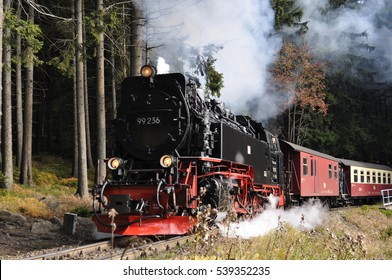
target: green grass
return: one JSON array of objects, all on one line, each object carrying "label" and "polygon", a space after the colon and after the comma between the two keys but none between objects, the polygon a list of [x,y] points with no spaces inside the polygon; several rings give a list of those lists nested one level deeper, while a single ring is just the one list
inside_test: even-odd
[{"label": "green grass", "polygon": [[378,212],[379,211],[385,215],[390,218],[392,218],[392,210],[390,209],[388,209],[378,208]]},{"label": "green grass", "polygon": [[[77,178],[72,178],[71,175],[72,166],[70,161],[51,156],[43,155],[39,156],[35,156],[33,160],[33,176],[34,186],[27,186],[18,184],[19,170],[15,168],[14,177],[14,184],[13,189],[9,190],[4,189],[0,189],[0,208],[6,210],[16,213],[20,213],[28,217],[41,218],[48,218],[52,216],[62,217],[65,212],[76,212],[84,216],[88,216],[91,205],[91,198],[85,199],[81,199],[75,195],[78,181]],[[91,170],[88,177],[93,178]],[[90,179],[89,186],[92,186],[93,183]]]}]

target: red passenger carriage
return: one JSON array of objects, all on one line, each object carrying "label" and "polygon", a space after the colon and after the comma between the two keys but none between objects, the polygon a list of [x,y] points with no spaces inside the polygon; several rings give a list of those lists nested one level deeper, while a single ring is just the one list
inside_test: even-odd
[{"label": "red passenger carriage", "polygon": [[288,175],[288,191],[289,199],[295,202],[300,202],[309,198],[314,198],[316,197],[326,201],[333,201],[328,198],[339,196],[339,178],[338,174],[339,160],[334,157],[285,141],[281,141],[281,146],[284,156],[285,169]]},{"label": "red passenger carriage", "polygon": [[341,164],[344,174],[342,182],[343,192],[354,199],[375,199],[379,200],[381,195],[381,190],[386,189],[391,189],[392,187],[391,181],[392,173],[392,168],[388,166],[377,164],[367,163],[344,159],[340,159]]}]

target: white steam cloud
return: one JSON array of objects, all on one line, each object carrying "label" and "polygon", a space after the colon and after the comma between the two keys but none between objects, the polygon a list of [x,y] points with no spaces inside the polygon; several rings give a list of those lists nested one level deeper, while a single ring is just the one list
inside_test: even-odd
[{"label": "white steam cloud", "polygon": [[283,223],[287,223],[297,229],[304,230],[310,230],[323,223],[327,210],[320,202],[310,201],[299,207],[294,207],[288,210],[278,209],[276,208],[278,197],[270,197],[270,203],[266,209],[261,214],[250,220],[246,220],[238,223],[233,223],[228,226],[223,224],[219,225],[220,229],[224,235],[228,235],[230,237],[235,237],[250,238],[264,235],[271,231],[282,227]]},{"label": "white steam cloud", "polygon": [[166,63],[165,59],[161,57],[158,57],[157,62],[157,73],[160,74],[166,74],[170,72],[170,65]]},{"label": "white steam cloud", "polygon": [[[392,7],[390,0],[374,0],[352,1],[350,6],[337,8],[336,10],[326,12],[329,4],[329,0],[312,1],[314,0],[296,0],[297,5],[303,9],[304,13],[302,20],[307,22],[308,29],[305,37],[313,52],[321,58],[331,61],[334,66],[339,65],[343,65],[340,60],[342,55],[356,55],[358,62],[362,58],[368,58],[373,62],[365,65],[358,66],[366,71],[375,73],[374,80],[362,81],[365,85],[389,82],[392,78],[391,71],[392,56],[390,50],[392,44],[391,15],[387,13]],[[355,66],[351,69],[345,69],[346,75],[350,74],[355,78],[356,72]],[[355,36],[355,34],[362,34],[362,36]],[[359,77],[363,78],[363,74]]]},{"label": "white steam cloud", "polygon": [[[221,98],[232,111],[237,114],[250,114],[248,104],[252,101],[253,111],[257,111],[257,116],[252,116],[260,120],[276,115],[278,107],[276,101],[271,102],[266,94],[266,84],[269,77],[268,67],[273,63],[277,51],[282,43],[278,36],[273,36],[274,12],[270,5],[270,0],[232,0],[228,1],[214,0],[157,0],[153,1],[141,1],[143,11],[147,11],[146,16],[148,20],[147,25],[146,40],[150,46],[161,46],[153,50],[158,56],[162,56],[170,66],[171,71],[179,71],[181,66],[177,68],[179,58],[186,62],[186,54],[182,53],[180,47],[175,46],[176,42],[182,42],[191,47],[199,48],[211,44],[223,46],[216,56],[216,71],[223,73],[224,81]],[[203,77],[200,82],[204,82]]]}]

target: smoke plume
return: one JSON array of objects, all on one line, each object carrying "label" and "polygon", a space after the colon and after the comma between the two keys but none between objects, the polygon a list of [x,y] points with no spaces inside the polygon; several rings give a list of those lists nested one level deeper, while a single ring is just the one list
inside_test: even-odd
[{"label": "smoke plume", "polygon": [[[200,48],[209,44],[213,44],[224,47],[216,55],[216,70],[224,75],[224,87],[221,93],[221,98],[232,111],[237,114],[250,114],[248,103],[252,102],[258,115],[254,117],[260,120],[276,114],[277,107],[275,102],[271,102],[266,94],[266,84],[269,77],[268,66],[275,60],[275,54],[280,47],[281,41],[278,36],[272,36],[274,23],[274,12],[271,7],[269,0],[233,0],[229,1],[211,0],[158,0],[154,1],[141,1],[141,6],[146,15],[147,19],[145,39],[151,47],[160,46],[152,50],[158,55],[162,57],[170,67],[170,72],[183,71],[183,66],[187,64],[187,54],[184,45],[195,48]],[[204,78],[200,77],[202,83]]]}]

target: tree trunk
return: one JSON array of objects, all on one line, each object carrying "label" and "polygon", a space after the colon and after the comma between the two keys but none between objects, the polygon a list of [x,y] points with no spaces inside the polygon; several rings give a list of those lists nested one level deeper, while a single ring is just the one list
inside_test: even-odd
[{"label": "tree trunk", "polygon": [[297,144],[296,143],[296,124],[297,120],[296,119],[297,111],[297,107],[294,103],[293,109],[292,126],[291,128],[292,130],[290,142]]},{"label": "tree trunk", "polygon": [[74,134],[73,141],[74,139],[73,156],[72,177],[78,178],[78,120],[77,99],[77,91],[76,72],[77,74],[76,67],[76,55],[74,58],[74,69],[73,86],[74,84],[73,91],[73,101],[74,115],[73,113],[74,119],[74,127],[73,125],[74,130]]},{"label": "tree trunk", "polygon": [[[104,64],[104,33],[102,28],[103,24],[102,20],[100,20],[97,27],[99,31],[98,38],[97,47],[96,45],[97,53],[96,61],[97,65],[96,81],[97,91],[97,160],[98,160],[96,168],[96,184],[101,184],[106,176],[106,169],[103,161],[106,157],[106,130],[105,107],[105,87]],[[99,13],[103,13],[103,0],[97,0],[97,9]]]},{"label": "tree trunk", "polygon": [[142,26],[143,22],[142,21],[142,15],[141,10],[136,7],[133,3],[131,6],[131,38],[130,55],[131,59],[130,63],[131,63],[130,75],[133,76],[139,75],[143,63],[142,58],[142,42],[141,38]]},{"label": "tree trunk", "polygon": [[[3,102],[3,130],[2,134],[3,138],[2,145],[3,149],[2,158],[2,169],[4,178],[3,181],[3,187],[7,189],[12,189],[13,185],[13,169],[12,146],[12,99],[11,62],[11,46],[9,41],[11,34],[10,28],[6,27],[4,30],[4,36],[7,40],[7,42],[4,46],[4,60],[3,64],[4,74]],[[4,3],[4,7],[5,11],[9,11],[11,5],[10,0],[6,0]]]},{"label": "tree trunk", "polygon": [[[115,120],[117,115],[117,101],[116,80],[116,68],[115,53],[115,49],[114,42],[111,42],[111,54],[110,58],[111,70],[111,86],[112,106],[112,120]],[[108,142],[110,154],[114,153],[115,146],[115,142],[112,136],[108,138],[113,139],[109,142]],[[111,126],[109,130],[109,135],[113,135],[113,129]]]},{"label": "tree trunk", "polygon": [[[21,163],[20,180],[19,178],[21,184],[25,184],[30,186],[33,184],[32,171],[32,132],[33,104],[33,95],[34,63],[32,59],[28,63],[26,70],[25,102],[24,107],[24,121],[23,142],[22,163]],[[29,9],[29,21],[34,23],[34,9],[30,4]],[[26,54],[28,58],[33,56],[31,47],[27,46]]]},{"label": "tree trunk", "polygon": [[[78,178],[78,123],[77,102],[77,84],[76,79],[77,67],[76,52],[74,49],[73,56],[73,74],[74,72],[73,79],[73,102],[74,114],[73,112],[74,121],[73,130],[74,134],[73,141],[74,139],[73,152],[72,178],[73,177]],[[75,1],[73,0],[71,2],[71,8],[72,18],[76,18],[75,11]],[[76,29],[73,33],[73,38],[75,38],[76,34]]]},{"label": "tree trunk", "polygon": [[78,123],[78,184],[77,195],[83,198],[88,196],[88,188],[87,165],[86,138],[85,111],[84,96],[84,92],[83,73],[84,69],[83,56],[83,34],[82,11],[82,0],[76,0],[76,25],[77,31],[76,54],[77,70],[76,74],[77,92],[77,101]]},{"label": "tree trunk", "polygon": [[[84,93],[85,105],[86,133],[86,144],[87,160],[87,164],[88,168],[93,168],[94,166],[92,154],[91,141],[90,118],[89,120],[90,115],[89,110],[89,103],[88,86],[87,63],[84,63]],[[84,55],[82,56],[86,57],[86,53],[84,50]]]},{"label": "tree trunk", "polygon": [[[3,89],[2,84],[2,80],[3,66],[2,68],[3,61],[3,57],[4,56],[0,55],[0,142],[1,140],[1,132],[2,106],[2,95]],[[0,54],[4,53],[3,52],[3,22],[4,18],[3,5],[3,0],[0,0]],[[0,148],[0,152],[1,154],[1,150]],[[1,156],[0,158],[1,160]]]},{"label": "tree trunk", "polygon": [[112,119],[115,120],[117,112],[116,113],[117,107],[117,102],[116,83],[116,69],[115,56],[115,52],[114,43],[111,43],[111,54],[110,58],[111,64],[111,78],[112,82],[111,84],[112,102]]},{"label": "tree trunk", "polygon": [[[94,166],[92,155],[91,141],[90,122],[89,115],[90,117],[89,110],[89,105],[88,84],[87,63],[84,63],[84,87],[85,107],[86,129],[86,140],[87,162],[87,167],[89,168],[93,168]],[[86,36],[85,25],[83,22],[83,36],[84,40],[86,40]],[[86,52],[86,48],[83,48],[83,57],[86,58],[87,56]],[[82,9],[83,18],[85,18],[84,6],[83,4]]]},{"label": "tree trunk", "polygon": [[[19,34],[16,34],[16,52],[15,81],[16,107],[15,109],[17,133],[16,164],[17,167],[21,167],[22,156],[23,138],[23,111],[22,88],[22,67],[21,58],[22,54],[21,49],[21,38]],[[20,19],[21,7],[18,3],[17,18]]]},{"label": "tree trunk", "polygon": [[[130,40],[128,39],[132,37],[129,32],[127,35],[127,29],[123,27],[123,34],[121,34],[122,42],[122,60],[121,58],[122,65],[121,70],[122,68],[122,76],[121,78],[123,79],[128,76],[128,69],[130,69],[130,57],[128,45],[129,41]],[[129,18],[125,15],[127,14],[125,3],[122,6],[122,25],[124,26],[128,26],[127,18]]]}]

